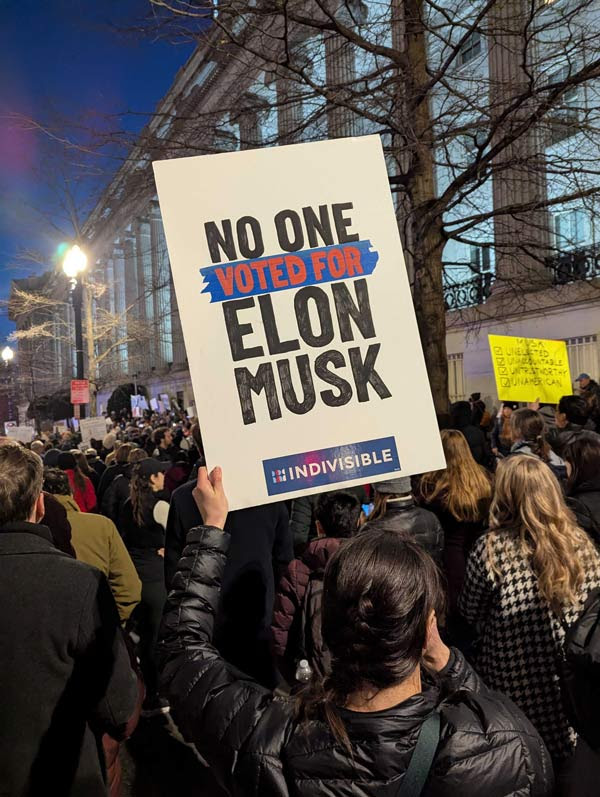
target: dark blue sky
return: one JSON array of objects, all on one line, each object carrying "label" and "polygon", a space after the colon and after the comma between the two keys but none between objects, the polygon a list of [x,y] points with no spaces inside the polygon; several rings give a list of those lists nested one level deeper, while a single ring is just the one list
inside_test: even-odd
[{"label": "dark blue sky", "polygon": [[[58,245],[70,231],[60,211],[60,192],[54,184],[56,161],[48,155],[56,145],[44,134],[28,129],[13,114],[19,114],[53,126],[59,135],[63,120],[95,129],[110,130],[137,130],[169,87],[177,70],[191,53],[191,45],[179,45],[116,32],[150,8],[146,0],[0,0],[0,74],[2,78],[0,86],[0,300],[7,296],[11,279],[40,272],[44,266],[22,261],[20,255],[25,250],[38,250],[49,266]],[[98,174],[82,182],[76,192],[83,209],[92,191],[108,179],[110,170],[119,164],[103,159],[99,163]],[[4,312],[0,312],[0,347],[12,328]],[[68,154],[66,170],[77,170],[79,154],[75,151]],[[86,132],[75,132],[71,123],[64,126],[67,135],[86,140]]]}]

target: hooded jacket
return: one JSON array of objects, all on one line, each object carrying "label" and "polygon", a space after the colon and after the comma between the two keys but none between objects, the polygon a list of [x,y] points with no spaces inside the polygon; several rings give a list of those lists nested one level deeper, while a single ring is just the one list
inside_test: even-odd
[{"label": "hooded jacket", "polygon": [[438,675],[437,684],[387,710],[369,713],[340,710],[353,746],[353,759],[333,737],[326,724],[315,720],[299,726],[294,701],[262,687],[224,661],[212,644],[213,625],[230,535],[213,527],[192,528],[165,610],[159,652],[163,666],[163,685],[174,720],[187,741],[194,743],[228,793],[237,797],[320,797],[327,795],[371,797],[393,794],[402,782],[424,720],[436,706],[442,715],[440,741],[423,797],[469,797],[477,795],[488,797],[551,797],[554,779],[548,754],[536,730],[510,700],[487,689],[460,653],[453,650],[447,665]]},{"label": "hooded jacket", "polygon": [[67,512],[67,518],[71,526],[71,540],[78,559],[96,567],[107,577],[122,623],[128,619],[141,598],[141,583],[134,565],[122,539],[112,521],[100,515],[81,512],[72,496],[54,495]]}]

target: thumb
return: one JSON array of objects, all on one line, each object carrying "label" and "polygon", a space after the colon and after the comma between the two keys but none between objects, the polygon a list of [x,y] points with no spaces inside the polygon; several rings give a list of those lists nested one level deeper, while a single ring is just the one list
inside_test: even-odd
[{"label": "thumb", "polygon": [[221,467],[217,466],[211,471],[209,478],[211,484],[214,489],[215,493],[222,493],[223,491],[222,471]]}]

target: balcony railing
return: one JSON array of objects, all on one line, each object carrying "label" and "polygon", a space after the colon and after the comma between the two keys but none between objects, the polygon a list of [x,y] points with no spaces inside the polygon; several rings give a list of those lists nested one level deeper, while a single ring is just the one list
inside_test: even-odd
[{"label": "balcony railing", "polygon": [[456,310],[470,307],[485,303],[490,294],[493,278],[492,273],[476,274],[472,279],[464,282],[453,284],[447,284],[444,289],[445,303],[447,310]]},{"label": "balcony railing", "polygon": [[552,273],[553,284],[562,285],[583,280],[590,280],[600,276],[600,245],[575,249],[569,252],[562,253],[546,258],[546,265]]}]

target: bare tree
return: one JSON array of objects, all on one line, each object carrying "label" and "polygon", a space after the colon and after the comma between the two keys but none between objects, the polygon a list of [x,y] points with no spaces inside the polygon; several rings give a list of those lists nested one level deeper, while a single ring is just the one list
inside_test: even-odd
[{"label": "bare tree", "polygon": [[[600,187],[598,107],[600,68],[600,9],[594,0],[565,3],[558,0],[485,0],[481,2],[420,0],[362,2],[358,0],[228,0],[216,3],[193,0],[150,0],[152,12],[142,26],[156,35],[193,39],[205,54],[202,69],[213,65],[220,78],[210,78],[212,95],[200,84],[167,111],[163,104],[141,135],[132,154],[135,160],[254,147],[339,136],[378,133],[383,137],[401,232],[414,291],[414,301],[436,406],[441,411],[447,407],[446,294],[455,285],[453,307],[468,303],[457,289],[474,290],[477,298],[484,301],[495,281],[487,312],[497,315],[513,310],[526,291],[539,291],[552,284],[551,267],[567,252],[565,282],[574,277],[568,256],[577,246],[579,233],[559,222],[558,212],[578,210],[591,225]],[[584,278],[596,275],[587,263]]]}]

